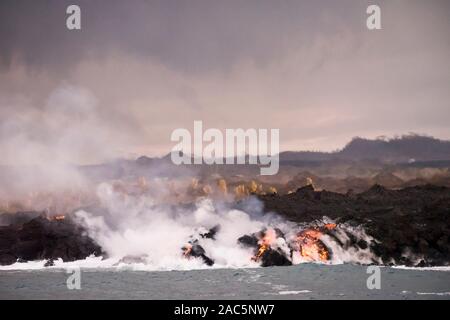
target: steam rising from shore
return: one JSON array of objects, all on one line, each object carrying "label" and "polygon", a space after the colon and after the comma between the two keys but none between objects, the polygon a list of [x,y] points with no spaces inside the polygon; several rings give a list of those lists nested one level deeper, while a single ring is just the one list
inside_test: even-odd
[{"label": "steam rising from shore", "polygon": [[215,205],[211,199],[201,199],[191,208],[176,208],[156,205],[152,198],[143,196],[139,197],[125,196],[115,192],[109,184],[101,184],[98,189],[98,196],[108,212],[106,215],[98,215],[85,211],[78,211],[76,215],[81,223],[85,225],[89,231],[89,235],[99,243],[111,258],[118,259],[128,256],[136,256],[143,257],[143,261],[157,269],[189,269],[202,267],[202,261],[196,258],[188,259],[183,257],[181,247],[185,244],[194,236],[217,225],[221,226],[216,239],[201,239],[201,244],[209,255],[219,267],[254,267],[258,265],[250,259],[252,255],[252,250],[237,245],[237,239],[244,234],[256,232],[265,226],[273,224],[280,225],[280,221],[269,217],[262,217],[254,219],[244,211],[226,208],[225,204]]},{"label": "steam rising from shore", "polygon": [[[24,98],[1,101],[0,116],[0,148],[1,152],[0,167],[0,198],[21,202],[33,192],[50,193],[61,195],[68,192],[84,190],[89,186],[89,182],[80,172],[77,166],[81,164],[90,164],[109,159],[114,159],[122,142],[128,138],[126,131],[122,130],[112,129],[110,119],[106,120],[96,98],[89,90],[75,86],[64,84],[52,90],[49,95],[42,103],[38,100],[31,102]],[[19,115],[16,110],[22,110]]]},{"label": "steam rising from shore", "polygon": [[[192,257],[188,259],[182,254],[182,246],[193,240],[197,240],[210,258],[214,260],[214,267],[225,268],[258,267],[260,263],[251,258],[256,254],[253,249],[240,245],[237,240],[244,235],[253,234],[268,228],[276,228],[284,232],[284,238],[279,237],[273,240],[272,248],[278,248],[291,260],[288,242],[295,238],[298,231],[308,226],[300,226],[283,220],[275,215],[263,214],[261,203],[253,197],[246,199],[241,209],[230,208],[228,204],[208,198],[201,198],[192,206],[181,207],[165,206],[159,204],[148,195],[132,196],[116,192],[110,184],[104,183],[98,187],[97,194],[105,210],[101,212],[91,212],[84,210],[76,211],[76,219],[87,228],[89,235],[104,249],[109,257],[102,264],[118,266],[129,264],[138,265],[142,268],[153,270],[177,270],[207,268],[202,259]],[[369,249],[344,249],[333,238],[324,236],[322,240],[333,252],[332,259],[324,263],[341,263],[348,262],[371,263],[373,256]],[[373,240],[360,229],[347,226],[341,226],[355,236],[369,242]],[[219,226],[219,230],[213,239],[200,236],[215,226]],[[310,262],[294,252],[292,258],[292,263]],[[340,241],[345,243],[348,237],[343,230],[336,234]]]}]

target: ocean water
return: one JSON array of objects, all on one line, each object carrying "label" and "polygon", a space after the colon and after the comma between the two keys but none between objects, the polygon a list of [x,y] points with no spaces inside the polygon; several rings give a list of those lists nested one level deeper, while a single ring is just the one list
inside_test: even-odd
[{"label": "ocean water", "polygon": [[368,267],[348,264],[333,265],[310,264],[306,263],[288,267],[280,267],[237,269],[216,269],[173,271],[138,271],[133,268],[81,268],[80,289],[68,289],[66,282],[69,275],[64,268],[41,268],[18,270],[0,270],[0,299],[445,299],[450,300],[450,273],[448,268],[417,269],[381,267],[381,289],[367,289]]}]

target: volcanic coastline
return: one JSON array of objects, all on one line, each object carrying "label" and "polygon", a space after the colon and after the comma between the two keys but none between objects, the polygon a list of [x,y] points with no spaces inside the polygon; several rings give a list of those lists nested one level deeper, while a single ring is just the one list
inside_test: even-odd
[{"label": "volcanic coastline", "polygon": [[[327,236],[340,246],[340,250],[370,250],[374,255],[373,259],[364,264],[423,266],[446,266],[450,264],[450,188],[442,186],[424,185],[392,190],[376,185],[361,193],[348,192],[344,194],[322,190],[317,192],[312,185],[307,185],[291,193],[280,195],[276,194],[254,195],[264,204],[264,214],[272,213],[296,224],[308,226],[297,235],[298,243],[290,247],[290,254],[273,248],[267,240],[272,232],[275,238],[285,238],[281,231],[268,229],[236,239],[236,246],[253,247],[255,254],[253,260],[260,262],[261,266],[286,265],[291,264],[293,250],[300,250],[305,257],[311,257],[311,261],[326,262],[333,254],[333,248],[327,247],[320,237]],[[46,266],[52,266],[54,260],[72,261],[80,260],[92,255],[106,257],[106,253],[96,241],[89,236],[86,229],[68,214],[63,217],[57,216],[49,217],[41,212],[30,211],[4,214],[0,216],[3,226],[0,226],[0,265],[37,260],[47,260]],[[214,261],[208,257],[208,253],[195,240],[184,247],[180,243],[180,254],[202,258],[206,265],[213,265]],[[348,226],[361,227],[371,240],[357,238],[351,232],[347,232]],[[216,233],[221,231],[219,226],[200,236],[213,239]],[[241,205],[242,200],[234,203],[236,209]],[[324,224],[323,219],[330,219],[333,223]]]}]

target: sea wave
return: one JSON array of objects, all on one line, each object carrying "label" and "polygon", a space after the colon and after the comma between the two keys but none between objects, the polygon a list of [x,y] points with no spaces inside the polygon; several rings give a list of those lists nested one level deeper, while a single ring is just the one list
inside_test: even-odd
[{"label": "sea wave", "polygon": [[[107,258],[92,256],[85,258],[87,259],[65,262],[61,259],[54,260],[52,266],[46,266],[48,260],[44,260],[23,262],[17,262],[13,264],[4,266],[0,266],[0,271],[43,270],[52,270],[78,268],[97,271],[102,270],[127,271],[170,271],[174,270],[183,271],[193,270],[232,269],[250,269],[261,268],[260,265],[251,262],[247,265],[243,266],[223,265],[217,264],[212,266],[208,266],[203,263],[201,259],[197,259],[181,260],[176,264],[171,263],[154,265],[142,263],[127,263],[121,262],[121,259],[113,258]],[[421,271],[433,271],[450,272],[450,266],[417,267],[397,266],[380,266],[382,267],[398,269]],[[311,262],[304,262],[300,264],[335,265],[342,265],[342,262],[333,263]]]},{"label": "sea wave", "polygon": [[397,266],[392,266],[392,268],[397,269],[415,270],[422,271],[440,271],[449,272],[450,270],[450,266],[441,266],[423,267],[412,267],[399,265]]}]

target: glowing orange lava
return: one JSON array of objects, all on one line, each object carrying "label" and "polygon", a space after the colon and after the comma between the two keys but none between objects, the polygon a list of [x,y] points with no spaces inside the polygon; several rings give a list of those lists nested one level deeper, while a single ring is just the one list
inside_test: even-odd
[{"label": "glowing orange lava", "polygon": [[252,258],[253,261],[259,261],[262,256],[271,246],[276,240],[277,236],[275,230],[273,229],[267,229],[264,233],[264,235],[258,244],[259,244],[258,252]]},{"label": "glowing orange lava", "polygon": [[[317,228],[313,228],[302,231],[298,234],[296,239],[299,246],[300,255],[304,258],[309,261],[319,261],[324,262],[330,259],[330,254],[324,243],[320,240],[323,235],[322,231]],[[329,231],[333,229],[337,226],[334,224],[327,224],[323,227]]]},{"label": "glowing orange lava", "polygon": [[189,258],[192,250],[192,246],[191,244],[187,244],[182,248],[183,254],[183,256],[187,258]]}]

